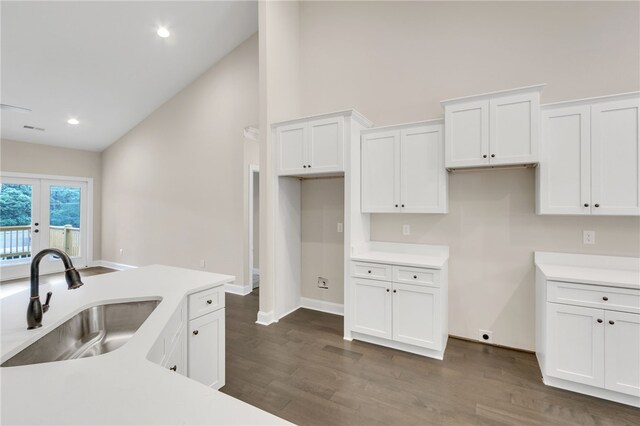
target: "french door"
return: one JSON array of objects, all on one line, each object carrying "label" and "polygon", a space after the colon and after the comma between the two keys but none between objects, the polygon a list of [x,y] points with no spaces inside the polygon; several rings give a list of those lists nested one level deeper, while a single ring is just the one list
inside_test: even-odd
[{"label": "french door", "polygon": [[[61,180],[3,176],[0,179],[0,272],[2,280],[28,276],[30,263],[33,255],[46,248],[58,248],[68,254],[76,267],[85,267],[88,263],[87,249],[90,229],[87,225],[88,211],[88,181]],[[55,256],[48,256],[40,262],[40,272],[49,273],[64,270],[62,262]]]}]

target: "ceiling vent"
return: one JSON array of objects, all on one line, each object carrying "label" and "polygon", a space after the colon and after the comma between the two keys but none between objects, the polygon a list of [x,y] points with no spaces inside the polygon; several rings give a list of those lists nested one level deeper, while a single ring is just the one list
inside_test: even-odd
[{"label": "ceiling vent", "polygon": [[41,131],[45,131],[45,129],[40,127],[37,127],[28,125],[24,125],[23,128],[31,130]]}]

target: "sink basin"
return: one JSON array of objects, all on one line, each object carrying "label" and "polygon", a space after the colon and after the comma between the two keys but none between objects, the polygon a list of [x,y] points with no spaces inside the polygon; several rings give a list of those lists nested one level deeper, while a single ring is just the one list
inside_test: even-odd
[{"label": "sink basin", "polygon": [[96,356],[113,351],[126,343],[135,333],[157,306],[161,300],[147,300],[141,301],[100,305],[83,310],[2,364],[1,367],[7,367],[51,362]]}]

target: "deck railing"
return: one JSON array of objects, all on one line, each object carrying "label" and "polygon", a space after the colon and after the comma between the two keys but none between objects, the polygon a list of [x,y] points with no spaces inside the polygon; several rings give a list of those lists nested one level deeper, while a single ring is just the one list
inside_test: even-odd
[{"label": "deck railing", "polygon": [[[27,225],[25,226],[10,226],[0,227],[0,260],[27,258],[31,256],[31,226]],[[70,256],[74,257],[80,255],[80,229],[72,227],[71,225],[63,226],[49,226],[49,247],[57,248],[66,252]]]}]

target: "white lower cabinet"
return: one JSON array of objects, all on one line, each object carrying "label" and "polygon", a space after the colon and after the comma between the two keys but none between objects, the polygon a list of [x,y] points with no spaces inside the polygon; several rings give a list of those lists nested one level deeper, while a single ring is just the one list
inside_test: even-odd
[{"label": "white lower cabinet", "polygon": [[193,320],[189,321],[189,377],[212,388],[218,389],[225,385],[225,311],[222,309],[211,313],[207,314]]},{"label": "white lower cabinet", "polygon": [[631,288],[610,287],[603,285],[561,282],[541,278],[538,271],[537,286],[537,303],[543,305],[538,308],[537,325],[540,329],[537,339],[537,353],[545,383],[554,386],[633,405],[640,406],[640,302],[640,290]]},{"label": "white lower cabinet", "polygon": [[[358,262],[352,264],[351,295],[351,330],[354,338],[436,358],[442,359],[448,335],[446,327],[447,306],[446,297],[441,296],[446,293],[446,271],[431,269]],[[387,280],[382,280],[375,277],[394,277]],[[380,270],[389,272],[373,274]],[[368,272],[372,275],[364,278]]]},{"label": "white lower cabinet", "polygon": [[168,322],[162,334],[153,346],[147,358],[152,361],[170,370],[188,377],[215,389],[221,388],[225,383],[225,299],[224,286],[219,286],[189,295],[187,300],[180,305]]}]

